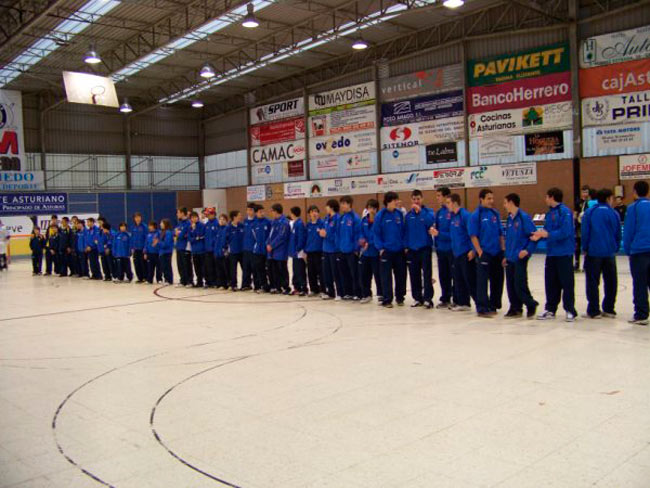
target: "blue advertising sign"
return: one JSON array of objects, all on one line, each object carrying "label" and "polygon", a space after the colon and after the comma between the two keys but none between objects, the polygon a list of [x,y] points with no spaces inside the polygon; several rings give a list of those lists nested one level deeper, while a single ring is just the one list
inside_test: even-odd
[{"label": "blue advertising sign", "polygon": [[11,215],[34,215],[56,213],[63,213],[67,212],[67,193],[0,193],[0,215],[10,216]]},{"label": "blue advertising sign", "polygon": [[390,126],[441,119],[445,118],[463,116],[463,105],[464,99],[463,94],[463,90],[456,90],[454,91],[420,97],[408,100],[405,100],[382,104],[382,126]]}]

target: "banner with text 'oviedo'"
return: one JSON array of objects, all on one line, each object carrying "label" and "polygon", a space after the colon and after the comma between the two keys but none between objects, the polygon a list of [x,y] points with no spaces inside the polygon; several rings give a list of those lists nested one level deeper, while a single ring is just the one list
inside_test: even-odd
[{"label": "banner with text 'oviedo'", "polygon": [[537,168],[535,162],[473,167],[465,167],[365,176],[349,178],[338,178],[290,183],[284,183],[284,198],[335,197],[345,195],[381,193],[389,191],[409,191],[414,189],[427,190],[432,190],[445,186],[451,188],[465,188],[494,186],[533,185],[537,183]]}]

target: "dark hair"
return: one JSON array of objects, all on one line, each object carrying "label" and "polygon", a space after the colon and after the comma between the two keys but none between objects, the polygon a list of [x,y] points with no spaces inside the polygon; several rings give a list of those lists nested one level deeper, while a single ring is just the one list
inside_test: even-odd
[{"label": "dark hair", "polygon": [[318,206],[314,205],[310,205],[308,209],[308,213],[311,213],[312,211],[316,211],[320,213]]},{"label": "dark hair", "polygon": [[134,212],[133,217],[134,218],[140,216],[138,217],[142,217],[142,216],[141,212]]},{"label": "dark hair", "polygon": [[596,197],[599,203],[603,204],[607,202],[607,201],[613,194],[612,190],[611,190],[607,188],[602,188],[596,192]]},{"label": "dark hair", "polygon": [[279,214],[282,214],[283,212],[283,207],[281,204],[277,203],[276,203],[271,206],[271,209],[275,212]]},{"label": "dark hair", "polygon": [[560,203],[563,201],[563,194],[562,190],[556,187],[551,187],[553,188],[548,189],[546,193],[548,197],[549,197],[553,198],[555,202]]},{"label": "dark hair", "polygon": [[506,194],[505,199],[508,201],[515,204],[516,208],[520,206],[520,196],[516,193],[511,193],[507,195]]},{"label": "dark hair", "polygon": [[56,215],[51,215],[51,216],[50,220],[55,219],[59,220],[58,219],[58,215],[54,214]]},{"label": "dark hair", "polygon": [[649,186],[647,181],[641,180],[642,181],[637,181],[634,185],[633,189],[639,197],[645,197],[647,196],[649,191]]},{"label": "dark hair", "polygon": [[192,211],[190,215],[190,217],[195,217],[199,218],[199,216],[197,212],[193,211]]},{"label": "dark hair", "polygon": [[589,191],[590,189],[589,185],[584,185],[581,187],[581,191]]},{"label": "dark hair", "polygon": [[81,225],[85,224],[85,220],[83,219],[77,219],[77,224],[83,224]]},{"label": "dark hair", "polygon": [[171,230],[172,227],[171,222],[169,219],[165,218],[164,220],[163,218],[161,224],[162,222],[163,231]]},{"label": "dark hair", "polygon": [[489,194],[493,194],[493,192],[492,190],[488,188],[485,188],[481,190],[479,194],[479,198],[480,200],[484,200]]},{"label": "dark hair", "polygon": [[39,226],[34,226],[33,229],[32,233],[34,230],[39,230],[39,231],[41,230]]},{"label": "dark hair", "polygon": [[342,196],[339,201],[342,203],[345,203],[349,205],[350,206],[352,206],[353,202],[353,198],[351,196],[347,195],[343,196]]},{"label": "dark hair", "polygon": [[77,215],[73,215],[72,218],[72,220],[77,219],[78,221],[78,216]]},{"label": "dark hair", "polygon": [[437,192],[441,192],[439,193],[444,197],[446,197],[450,195],[451,193],[450,189],[447,187],[443,187],[436,189]]},{"label": "dark hair", "polygon": [[331,199],[327,201],[326,205],[336,213],[338,213],[340,208],[339,202],[335,199]]},{"label": "dark hair", "polygon": [[157,225],[156,221],[151,220],[150,222],[149,220],[148,226],[153,226],[155,229],[157,226]]},{"label": "dark hair", "polygon": [[378,210],[379,208],[379,202],[375,199],[369,199],[366,204],[366,208],[373,208]]},{"label": "dark hair", "polygon": [[449,197],[452,203],[457,203],[455,204],[461,205],[461,198],[459,194],[457,193],[453,193],[449,195]]},{"label": "dark hair", "polygon": [[423,195],[422,191],[418,189],[414,189],[411,193],[411,197],[419,196],[422,197]]},{"label": "dark hair", "polygon": [[295,206],[290,209],[291,214],[292,214],[297,217],[300,217],[301,213],[301,211],[300,207],[296,206]]},{"label": "dark hair", "polygon": [[255,210],[256,212],[260,210],[264,210],[265,207],[263,205],[259,204],[260,205],[256,205]]},{"label": "dark hair", "polygon": [[110,223],[104,222],[102,226],[102,228],[106,230],[110,230],[111,228],[111,227]]},{"label": "dark hair", "polygon": [[178,210],[182,215],[187,215],[188,211],[186,207],[179,207]]},{"label": "dark hair", "polygon": [[393,201],[398,200],[399,200],[399,196],[396,192],[388,191],[384,196],[384,201],[383,199],[384,206],[386,206]]},{"label": "dark hair", "polygon": [[98,215],[97,221],[102,222],[107,222],[106,218],[105,217],[100,215],[99,217]]},{"label": "dark hair", "polygon": [[257,205],[256,204],[252,202],[248,202],[246,207],[247,209],[251,209],[256,210]]},{"label": "dark hair", "polygon": [[229,214],[230,220],[234,220],[240,213],[240,211],[238,210],[233,210],[229,212]]},{"label": "dark hair", "polygon": [[225,213],[221,213],[223,214],[220,214],[219,218],[224,218],[228,223],[229,219],[229,216]]},{"label": "dark hair", "polygon": [[86,219],[88,222],[95,222],[95,219],[92,217],[90,217]]},{"label": "dark hair", "polygon": [[64,217],[61,219],[63,223],[63,221],[67,222],[69,221],[68,217]]},{"label": "dark hair", "polygon": [[117,227],[121,229],[123,227],[127,228],[128,226],[126,222],[120,222],[119,226]]},{"label": "dark hair", "polygon": [[597,195],[597,190],[595,189],[590,189],[589,191],[589,195],[590,199],[595,199]]}]

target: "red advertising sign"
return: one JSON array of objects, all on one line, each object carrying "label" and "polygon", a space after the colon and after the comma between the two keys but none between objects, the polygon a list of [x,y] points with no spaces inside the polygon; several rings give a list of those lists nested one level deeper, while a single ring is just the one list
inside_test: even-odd
[{"label": "red advertising sign", "polygon": [[643,59],[612,64],[586,69],[579,70],[580,94],[581,98],[586,98],[595,97],[650,90],[650,58]]},{"label": "red advertising sign", "polygon": [[286,163],[287,165],[287,177],[300,177],[304,176],[304,161],[291,161]]},{"label": "red advertising sign", "polygon": [[500,110],[523,108],[534,105],[541,105],[562,102],[571,100],[571,85],[570,72],[563,72],[492,85],[475,86],[468,89],[468,113],[479,113]]},{"label": "red advertising sign", "polygon": [[285,142],[304,138],[305,132],[304,117],[293,118],[250,127],[251,146],[255,146]]}]

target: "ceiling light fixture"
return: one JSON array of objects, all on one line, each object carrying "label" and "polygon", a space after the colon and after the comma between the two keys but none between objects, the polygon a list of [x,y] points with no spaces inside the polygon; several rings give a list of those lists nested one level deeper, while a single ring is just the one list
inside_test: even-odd
[{"label": "ceiling light fixture", "polygon": [[214,68],[209,63],[205,63],[207,64],[204,64],[200,71],[200,76],[207,79],[213,78],[216,74]]},{"label": "ceiling light fixture", "polygon": [[202,108],[204,105],[202,101],[198,100],[194,100],[193,102],[192,100],[191,106],[195,108]]},{"label": "ceiling light fixture", "polygon": [[446,0],[443,2],[443,6],[452,9],[460,7],[464,5],[464,0]]},{"label": "ceiling light fixture", "polygon": [[125,113],[129,113],[133,111],[133,110],[132,106],[128,103],[128,98],[124,98],[124,101],[119,108],[120,112]]},{"label": "ceiling light fixture", "polygon": [[252,3],[247,4],[247,13],[243,20],[242,25],[247,28],[255,28],[259,26],[259,23],[254,14],[254,7]]},{"label": "ceiling light fixture", "polygon": [[90,45],[89,49],[84,56],[84,62],[88,64],[96,64],[101,63],[101,59],[99,55],[95,49],[93,45]]},{"label": "ceiling light fixture", "polygon": [[353,42],[352,47],[353,49],[358,50],[363,50],[368,48],[369,46],[368,44],[363,38],[359,37]]}]

